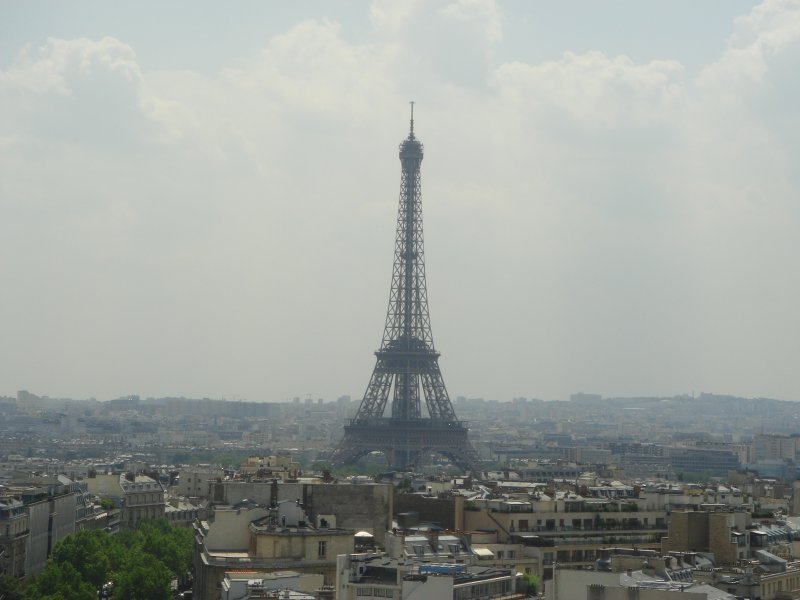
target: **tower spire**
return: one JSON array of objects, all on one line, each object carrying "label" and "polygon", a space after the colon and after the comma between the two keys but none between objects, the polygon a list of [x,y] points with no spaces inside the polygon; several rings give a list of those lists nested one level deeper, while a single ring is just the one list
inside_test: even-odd
[{"label": "tower spire", "polygon": [[410,123],[410,130],[409,139],[413,140],[414,138],[415,140],[414,129],[414,106],[415,102],[414,101],[410,101],[411,112]]}]

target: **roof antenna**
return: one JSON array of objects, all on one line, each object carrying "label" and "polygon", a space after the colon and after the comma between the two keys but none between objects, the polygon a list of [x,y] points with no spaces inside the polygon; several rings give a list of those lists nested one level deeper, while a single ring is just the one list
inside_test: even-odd
[{"label": "roof antenna", "polygon": [[410,129],[410,133],[409,138],[413,140],[414,138],[414,101],[411,101],[410,104],[411,108]]}]

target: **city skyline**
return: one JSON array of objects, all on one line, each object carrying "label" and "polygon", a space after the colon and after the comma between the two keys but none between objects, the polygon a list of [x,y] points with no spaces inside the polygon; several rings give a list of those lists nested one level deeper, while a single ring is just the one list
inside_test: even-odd
[{"label": "city skyline", "polygon": [[205,3],[141,3],[134,7],[44,2],[0,6],[0,233],[7,244],[0,266],[4,289],[0,387],[56,397],[180,396],[282,401],[297,395],[360,397],[383,324],[398,183],[394,150],[406,133],[408,100],[415,100],[417,129],[427,148],[423,189],[431,314],[451,396],[562,399],[579,390],[610,396],[668,396],[702,390],[747,397],[800,398],[793,367],[800,358],[798,319],[792,301],[800,292],[797,270],[800,126],[795,75],[800,59],[800,3],[792,0],[716,3],[672,2],[668,8],[569,2],[560,8],[485,1],[315,3],[289,7],[244,2],[236,13]]}]

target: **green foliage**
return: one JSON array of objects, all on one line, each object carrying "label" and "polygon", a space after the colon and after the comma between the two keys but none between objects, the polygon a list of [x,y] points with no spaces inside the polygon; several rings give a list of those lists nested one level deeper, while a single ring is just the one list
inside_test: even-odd
[{"label": "green foliage", "polygon": [[51,557],[51,563],[58,565],[68,564],[79,574],[81,579],[97,589],[108,581],[112,566],[109,554],[109,536],[105,532],[97,530],[82,530],[56,544]]},{"label": "green foliage", "polygon": [[113,500],[109,498],[101,498],[100,503],[100,505],[103,509],[108,510],[115,508],[115,504]]},{"label": "green foliage", "polygon": [[682,472],[677,475],[678,481],[686,482],[705,483],[711,481],[714,476],[713,472],[706,470],[704,471]]},{"label": "green foliage", "polygon": [[527,573],[523,575],[523,579],[526,583],[527,587],[527,591],[529,595],[535,595],[540,587],[540,579],[537,575]]},{"label": "green foliage", "polygon": [[249,456],[250,452],[246,450],[226,452],[222,453],[211,450],[204,450],[196,449],[191,452],[178,452],[171,454],[169,462],[175,463],[192,464],[204,463],[217,464],[226,468],[238,468],[245,459]]},{"label": "green foliage", "polygon": [[386,463],[371,462],[368,457],[357,463],[334,469],[333,474],[338,477],[344,477],[352,475],[362,475],[375,476],[387,472],[387,467]]},{"label": "green foliage", "polygon": [[44,571],[33,580],[26,590],[26,599],[31,600],[96,600],[97,596],[96,589],[91,584],[84,580],[78,570],[68,562],[58,563],[50,561]]},{"label": "green foliage", "polygon": [[[239,468],[244,460],[247,458],[248,452],[236,454],[232,453],[219,454],[214,456],[215,462],[225,468]],[[193,462],[205,462],[203,461],[196,461],[193,456]]]},{"label": "green foliage", "polygon": [[191,530],[171,526],[166,520],[144,521],[136,532],[137,537],[136,542],[142,551],[156,558],[176,577],[180,577],[188,571],[191,565],[194,547],[194,537]]},{"label": "green foliage", "polygon": [[137,549],[128,555],[124,569],[115,574],[113,589],[113,599],[118,600],[171,600],[170,583],[173,577],[169,569],[155,557]]},{"label": "green foliage", "polygon": [[24,597],[22,587],[20,581],[12,577],[4,575],[0,575],[0,599],[5,600],[23,600]]},{"label": "green foliage", "polygon": [[110,535],[102,531],[80,531],[57,543],[45,571],[31,581],[25,600],[95,600],[99,589],[108,582],[112,583],[114,600],[170,600],[170,583],[174,577],[183,577],[190,568],[194,547],[192,531],[171,526],[166,520],[141,521],[136,530]]},{"label": "green foliage", "polygon": [[402,479],[396,487],[397,490],[403,492],[414,492],[413,487],[411,481],[408,479]]}]

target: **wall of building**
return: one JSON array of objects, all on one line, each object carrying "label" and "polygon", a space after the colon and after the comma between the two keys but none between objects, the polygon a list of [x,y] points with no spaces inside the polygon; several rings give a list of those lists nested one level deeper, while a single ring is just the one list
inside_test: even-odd
[{"label": "wall of building", "polygon": [[[586,595],[573,597],[577,600],[578,598],[590,600],[674,600],[676,595],[676,591],[642,588],[610,587],[599,585],[591,585],[586,588]],[[701,592],[693,592],[689,591],[678,594],[681,600],[708,600],[708,594]],[[558,598],[566,598],[564,595]]]},{"label": "wall of building", "polygon": [[647,531],[657,528],[662,530],[666,528],[666,513],[662,511],[648,511],[626,512],[622,511],[606,512],[507,512],[484,509],[465,509],[464,514],[464,530],[499,530],[499,541],[507,541],[510,535],[517,532],[572,532],[579,536],[583,532],[607,532],[611,535],[618,535],[620,531]]},{"label": "wall of building", "polygon": [[98,474],[94,477],[86,478],[88,491],[100,497],[122,498],[122,490],[119,484],[120,474]]},{"label": "wall of building", "polygon": [[446,598],[453,598],[453,577],[441,576],[436,577],[430,576],[423,581],[419,580],[406,580],[402,581],[402,598],[413,598],[413,600],[440,600]]},{"label": "wall of building", "polygon": [[476,563],[482,565],[489,565],[499,567],[511,567],[515,568],[516,572],[541,576],[540,556],[538,552],[529,551],[539,549],[527,548],[521,544],[500,544],[484,543],[476,544],[472,543],[473,550],[482,549],[489,549],[494,555],[494,557],[480,557]]},{"label": "wall of building", "polygon": [[204,544],[207,549],[213,551],[245,551],[249,548],[250,538],[249,524],[253,521],[268,516],[268,511],[262,508],[236,510],[223,508],[214,511],[214,521],[210,524],[208,533],[204,540]]},{"label": "wall of building", "polygon": [[165,513],[165,492],[163,486],[158,482],[147,476],[136,476],[133,481],[126,477],[120,479],[118,484],[123,492],[122,521],[122,526],[133,530],[139,521],[147,519],[155,519],[162,518]]},{"label": "wall of building", "polygon": [[25,555],[28,533],[28,517],[27,512],[20,502],[13,499],[0,500],[0,575],[6,575],[12,577],[23,577],[25,573]]},{"label": "wall of building", "polygon": [[37,573],[45,568],[48,555],[49,533],[50,503],[48,497],[27,505],[28,512],[29,534],[26,547],[26,559],[25,574],[29,575]]},{"label": "wall of building", "polygon": [[69,535],[75,533],[75,520],[77,504],[77,496],[73,493],[53,497],[50,502],[51,506],[50,541],[50,552],[54,548],[57,543]]},{"label": "wall of building", "polygon": [[742,557],[743,551],[732,539],[732,531],[746,532],[746,528],[750,521],[749,514],[742,511],[731,512],[675,511],[670,516],[668,535],[662,539],[662,552],[666,554],[671,551],[686,552],[713,552],[717,565],[735,564]]},{"label": "wall of building", "polygon": [[791,516],[800,516],[800,481],[795,480],[792,485]]},{"label": "wall of building", "polygon": [[236,570],[256,570],[265,572],[276,571],[296,571],[300,573],[321,575],[325,585],[333,585],[335,581],[336,567],[336,555],[324,561],[318,560],[290,559],[246,559],[235,558],[230,561],[205,561],[203,555],[196,554],[195,565],[195,575],[193,587],[195,600],[218,600],[221,583],[227,571]]},{"label": "wall of building", "polygon": [[709,551],[713,553],[715,557],[717,565],[731,565],[736,563],[738,559],[738,548],[736,544],[731,541],[731,531],[734,525],[734,515],[727,513],[713,513],[709,515],[708,537],[709,535],[708,543]]},{"label": "wall of building", "polygon": [[261,573],[254,572],[245,574],[237,573],[228,573],[222,585],[221,600],[240,600],[247,597],[249,584],[253,580],[259,581],[257,591],[268,590],[278,590],[289,589],[301,592],[312,593],[319,589],[324,583],[324,578],[318,574],[305,574],[288,572],[279,574]]},{"label": "wall of building", "polygon": [[449,498],[433,498],[412,494],[395,494],[394,499],[394,513],[415,512],[419,513],[420,521],[437,523],[447,530],[460,530],[464,528],[463,510],[464,502],[464,496],[456,496]]},{"label": "wall of building", "polygon": [[785,460],[796,461],[797,449],[799,441],[796,437],[769,434],[761,434],[755,436],[753,444],[753,450],[752,454],[754,461],[769,460]]},{"label": "wall of building", "polygon": [[280,530],[274,532],[268,531],[253,534],[251,544],[251,554],[257,558],[295,559],[312,561],[321,560],[331,560],[340,554],[348,554],[354,552],[354,538],[350,532],[331,532],[319,531],[290,533]]},{"label": "wall of building", "polygon": [[591,584],[598,584],[606,586],[619,586],[619,573],[600,571],[587,571],[571,569],[556,569],[555,578],[545,582],[545,597],[549,600],[575,600],[587,598],[587,587]]},{"label": "wall of building", "polygon": [[[393,486],[389,484],[365,484],[279,483],[277,487],[277,501],[300,499],[310,515],[325,514],[335,514],[337,518],[337,527],[345,529],[366,530],[373,534],[378,544],[383,544],[385,533],[390,528],[393,509]],[[272,482],[212,482],[211,487],[212,502],[232,505],[247,499],[253,500],[264,506],[269,506],[272,496]]]},{"label": "wall of building", "polygon": [[694,575],[695,580],[711,585],[739,597],[752,598],[759,598],[763,600],[772,600],[778,597],[787,598],[793,598],[798,596],[797,591],[800,587],[800,563],[789,563],[787,571],[776,573],[753,574],[742,576],[742,572],[722,569],[696,571]]},{"label": "wall of building", "polygon": [[221,469],[213,470],[212,469],[200,470],[195,469],[193,470],[180,470],[178,481],[175,487],[175,493],[180,496],[204,498],[208,497],[209,487],[209,482],[214,481],[223,476],[223,472]]},{"label": "wall of building", "polygon": [[666,554],[671,551],[710,551],[708,547],[709,526],[708,513],[695,511],[675,511],[670,515],[669,522],[668,535],[662,539],[662,552]]}]

